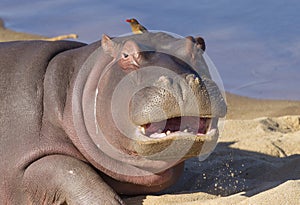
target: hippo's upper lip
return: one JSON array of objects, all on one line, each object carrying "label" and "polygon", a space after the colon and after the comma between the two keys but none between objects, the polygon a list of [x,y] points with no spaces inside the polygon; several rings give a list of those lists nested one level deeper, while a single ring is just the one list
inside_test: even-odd
[{"label": "hippo's upper lip", "polygon": [[203,117],[187,116],[183,116],[185,117],[176,117],[164,120],[157,122],[153,122],[138,126],[140,132],[145,136],[152,138],[161,138],[173,135],[174,133],[179,134],[205,135],[211,127],[212,122],[211,118]]}]

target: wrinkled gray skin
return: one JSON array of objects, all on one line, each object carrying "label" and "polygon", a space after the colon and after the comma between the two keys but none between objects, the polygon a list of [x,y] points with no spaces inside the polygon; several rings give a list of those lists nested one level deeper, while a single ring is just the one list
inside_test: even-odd
[{"label": "wrinkled gray skin", "polygon": [[[173,59],[166,54],[154,54],[149,57],[138,54],[140,47],[145,46],[155,48],[165,42],[165,49],[170,49],[168,43],[179,40],[164,34],[149,34],[111,39],[107,36],[103,36],[102,45],[100,41],[89,45],[70,41],[50,42],[37,41],[0,43],[0,50],[0,126],[0,204],[124,204],[116,193],[125,194],[144,194],[162,190],[174,183],[181,173],[184,163],[180,161],[172,167],[160,173],[149,175],[149,170],[159,170],[161,161],[149,161],[140,159],[131,145],[132,139],[125,137],[113,124],[110,108],[112,92],[117,83],[118,76],[122,76],[145,65],[154,65],[167,66],[179,75],[196,74],[193,69]],[[84,126],[92,122],[88,118],[85,122],[81,106],[82,96],[88,95],[96,90],[97,85],[99,92],[97,98],[97,110],[96,117],[108,143],[112,144],[125,155],[132,155],[132,159],[127,159],[109,157],[92,142]],[[138,125],[152,122],[146,117],[152,114],[150,110],[142,110],[146,107],[164,106],[165,111],[169,117],[180,116],[179,108],[173,109],[174,102],[165,96],[158,89],[147,89],[142,96],[137,94],[130,106],[130,116],[133,124]],[[201,82],[206,79],[207,85],[194,85],[200,109],[199,115],[209,117],[221,117],[225,115],[226,107],[223,99],[214,83],[209,80],[209,73],[204,69]],[[187,41],[178,42],[178,55],[192,60],[195,53]],[[82,70],[82,66],[87,59],[96,49],[99,54],[96,68]],[[118,53],[126,53],[126,58],[121,58],[105,76],[99,84],[97,78],[109,63],[118,57]],[[215,92],[216,96],[210,99],[204,95],[209,90]],[[185,96],[184,89],[178,89],[178,95]],[[161,116],[153,111],[153,116],[161,121]],[[157,98],[161,104],[157,105],[150,98]],[[121,172],[110,171],[109,166]],[[147,45],[143,45],[144,40],[148,38]],[[128,171],[134,176],[127,176]],[[194,66],[200,66],[194,61]],[[84,92],[84,85],[88,86]],[[193,112],[193,108],[186,111]],[[135,137],[135,133],[128,133]],[[145,105],[139,105],[139,101]],[[84,109],[93,109],[88,107]]]}]

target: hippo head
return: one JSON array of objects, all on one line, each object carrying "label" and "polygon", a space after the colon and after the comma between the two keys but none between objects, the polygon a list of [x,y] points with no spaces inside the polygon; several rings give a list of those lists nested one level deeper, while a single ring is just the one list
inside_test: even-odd
[{"label": "hippo head", "polygon": [[[157,191],[165,188],[174,182],[179,175],[184,160],[196,156],[204,157],[209,155],[215,147],[218,136],[218,119],[226,115],[226,104],[216,83],[212,80],[207,66],[203,57],[203,47],[204,41],[200,44],[193,37],[177,38],[165,33],[150,33],[114,38],[103,35],[101,47],[86,61],[81,70],[87,76],[82,92],[80,108],[72,111],[76,115],[82,111],[83,119],[75,125],[80,143],[79,149],[94,166],[105,174],[104,176],[115,189],[126,194],[131,194],[130,190],[120,188],[113,184],[117,181],[143,187],[140,192]],[[82,124],[86,133],[83,133]]]}]

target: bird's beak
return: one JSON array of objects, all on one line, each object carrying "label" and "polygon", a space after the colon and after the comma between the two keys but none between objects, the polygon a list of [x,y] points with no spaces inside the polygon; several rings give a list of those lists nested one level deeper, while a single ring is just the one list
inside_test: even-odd
[{"label": "bird's beak", "polygon": [[132,21],[129,19],[125,19],[127,20],[125,21],[130,23]]}]

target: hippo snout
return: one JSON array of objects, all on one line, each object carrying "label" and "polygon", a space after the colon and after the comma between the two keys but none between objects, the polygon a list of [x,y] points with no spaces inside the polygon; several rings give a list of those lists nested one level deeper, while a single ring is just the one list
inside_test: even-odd
[{"label": "hippo snout", "polygon": [[224,117],[226,113],[226,104],[216,84],[211,80],[207,78],[188,73],[189,74],[182,74],[171,77],[164,75],[161,76],[150,86],[145,87],[137,92],[132,98],[130,104],[130,116],[132,121],[136,126],[136,134],[140,139],[133,143],[134,149],[140,155],[152,159],[168,159],[179,158],[186,159],[195,156],[208,156],[212,151],[216,145],[218,134],[218,118]]},{"label": "hippo snout", "polygon": [[158,78],[153,84],[153,86],[146,87],[138,91],[132,98],[130,104],[130,116],[135,125],[141,125],[184,116],[208,118],[219,117],[224,117],[226,113],[226,104],[216,84],[212,80],[198,77],[194,74],[182,74],[173,78],[163,75]]}]

